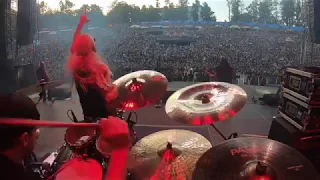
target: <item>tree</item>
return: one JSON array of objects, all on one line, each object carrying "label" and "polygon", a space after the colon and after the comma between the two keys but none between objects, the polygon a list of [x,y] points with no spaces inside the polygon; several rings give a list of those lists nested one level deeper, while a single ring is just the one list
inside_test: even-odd
[{"label": "tree", "polygon": [[231,21],[231,1],[233,0],[226,0],[228,9],[228,17],[230,23]]},{"label": "tree", "polygon": [[259,4],[259,13],[258,22],[261,23],[268,24],[266,23],[271,23],[272,19],[272,0],[262,0]]},{"label": "tree", "polygon": [[200,6],[201,8],[200,2],[199,0],[195,0],[195,1],[192,6],[192,10],[191,15],[193,19],[193,21],[198,21],[199,19],[199,14]]},{"label": "tree", "polygon": [[234,22],[238,22],[240,19],[241,11],[242,1],[240,0],[231,0],[231,21]]},{"label": "tree", "polygon": [[176,9],[175,8],[176,16],[179,20],[187,20],[189,19],[188,14],[189,16],[188,11],[188,0],[179,0],[178,3],[178,5]]},{"label": "tree", "polygon": [[201,13],[200,11],[201,18],[202,20],[207,21],[216,21],[216,18],[213,11],[211,9],[206,2],[204,2],[201,8]]},{"label": "tree", "polygon": [[248,15],[246,15],[246,17],[251,19],[251,21],[244,21],[247,22],[258,22],[259,14],[259,1],[257,0],[253,0],[251,3],[246,9],[248,13]]},{"label": "tree", "polygon": [[160,8],[160,4],[159,0],[156,0],[156,8]]},{"label": "tree", "polygon": [[297,26],[301,26],[303,25],[302,12],[302,4],[301,0],[296,0],[295,13],[295,25]]},{"label": "tree", "polygon": [[281,11],[282,21],[286,24],[284,25],[290,26],[294,25],[295,15],[295,1],[293,0],[281,0],[280,7],[281,5]]}]

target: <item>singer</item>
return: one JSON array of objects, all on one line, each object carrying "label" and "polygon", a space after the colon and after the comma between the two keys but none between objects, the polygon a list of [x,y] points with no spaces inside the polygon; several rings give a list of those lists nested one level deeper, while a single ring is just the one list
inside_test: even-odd
[{"label": "singer", "polygon": [[80,21],[74,34],[73,43],[71,49],[71,55],[68,60],[67,65],[67,70],[72,73],[72,74],[80,100],[85,120],[97,120],[97,119],[116,115],[116,109],[111,107],[109,102],[117,97],[117,90],[111,83],[111,72],[108,66],[102,62],[102,60],[99,56],[96,51],[96,47],[94,38],[87,34],[81,34],[81,30],[85,23],[89,21],[87,18],[86,14],[80,17]]}]

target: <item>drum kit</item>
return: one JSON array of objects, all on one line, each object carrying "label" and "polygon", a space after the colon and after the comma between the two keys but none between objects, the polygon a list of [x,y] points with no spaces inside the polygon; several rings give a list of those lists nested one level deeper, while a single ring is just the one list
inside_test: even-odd
[{"label": "drum kit", "polygon": [[[137,140],[134,129],[134,123],[129,126],[131,140],[128,162],[128,179],[133,180],[298,180],[305,179],[320,180],[320,176],[311,163],[301,154],[292,148],[279,142],[259,137],[237,137],[236,133],[227,138],[213,125],[217,122],[225,120],[235,115],[246,104],[247,96],[244,90],[235,85],[219,82],[207,82],[192,85],[176,91],[166,102],[165,111],[170,118],[178,122],[194,126],[211,125],[225,140],[221,143],[214,146],[203,136],[194,132],[186,130],[173,129],[156,132]],[[108,158],[110,153],[100,139],[98,129],[100,123],[67,123],[47,121],[9,120],[0,120],[0,124],[27,125],[63,127],[68,127],[65,136],[65,143],[53,156],[49,156],[45,161],[47,168],[42,168],[42,175],[50,179],[84,179],[101,180],[108,169]],[[168,84],[166,77],[160,73],[153,71],[137,71],[124,76],[113,82],[118,89],[119,97],[112,103],[118,105],[120,117],[122,117],[123,110],[129,110],[136,109],[156,103],[166,91]]]}]

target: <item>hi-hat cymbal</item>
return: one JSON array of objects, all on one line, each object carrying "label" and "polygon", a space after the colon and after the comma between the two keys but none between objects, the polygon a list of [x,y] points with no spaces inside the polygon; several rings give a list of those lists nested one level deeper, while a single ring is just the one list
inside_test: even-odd
[{"label": "hi-hat cymbal", "polygon": [[150,105],[154,103],[158,100],[165,94],[168,85],[168,81],[166,77],[162,74],[158,72],[154,71],[146,70],[141,71],[137,71],[126,75],[121,77],[112,83],[117,87],[118,93],[118,97],[116,101],[118,101],[121,109],[135,109]]},{"label": "hi-hat cymbal", "polygon": [[56,80],[58,81],[54,81],[46,82],[42,83],[42,85],[38,84],[29,86],[25,88],[21,89],[19,89],[16,93],[25,95],[29,95],[41,92],[42,91],[42,87],[41,86],[43,85],[43,87],[45,90],[50,89],[52,89],[56,87],[60,86],[65,83],[64,82],[63,80]]},{"label": "hi-hat cymbal", "polygon": [[143,138],[135,144],[135,145],[131,150],[129,157],[129,164],[128,168],[134,180],[169,180],[191,179],[195,164],[199,157],[211,147],[211,143],[201,135],[191,131],[174,129],[172,130],[166,130],[157,132],[149,135]]},{"label": "hi-hat cymbal", "polygon": [[203,154],[196,164],[196,167],[193,173],[193,180],[310,180],[308,179],[319,180],[320,178],[318,173],[311,163],[301,154],[292,148],[279,142],[263,138],[254,138],[238,138],[225,141],[213,147]]},{"label": "hi-hat cymbal", "polygon": [[234,115],[241,110],[247,101],[247,96],[244,90],[238,86],[232,84],[220,82],[205,82],[207,83],[202,83],[191,85],[177,91],[172,95],[168,98],[165,108],[166,112],[170,118],[181,123],[192,125],[202,125],[211,124],[215,122],[224,120]]}]

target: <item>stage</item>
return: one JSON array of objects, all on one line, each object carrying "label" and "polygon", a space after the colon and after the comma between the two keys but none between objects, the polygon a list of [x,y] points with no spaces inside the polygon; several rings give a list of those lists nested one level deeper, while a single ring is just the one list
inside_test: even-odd
[{"label": "stage", "polygon": [[[277,89],[276,87],[260,87],[245,85],[239,85],[248,93],[248,102],[240,112],[233,117],[222,122],[218,122],[216,125],[225,136],[229,136],[232,132],[237,132],[240,134],[247,134],[268,135],[273,116],[277,115],[277,108],[262,105],[254,104],[250,101],[251,96],[259,97],[266,93],[275,93]],[[164,107],[160,108],[156,108],[153,106],[149,106],[136,111],[138,115],[138,123],[135,129],[137,132],[138,137],[142,137],[148,134],[165,129],[185,129],[197,132],[207,138],[212,144],[216,144],[222,141],[222,138],[215,132],[211,126],[204,126],[194,127],[181,124],[171,120],[165,113]],[[79,103],[77,94],[73,90],[72,98],[64,101],[57,101],[53,104],[47,104],[41,103],[38,105],[38,109],[41,115],[41,119],[46,120],[71,122],[67,116],[67,110],[72,109],[80,120],[82,116],[82,111]],[[44,155],[45,153],[55,151],[64,141],[65,128],[41,128],[41,135],[36,150],[36,154],[40,157]],[[174,91],[193,83],[190,82],[170,82],[169,84],[168,91]],[[62,85],[69,89],[71,85]]]}]

